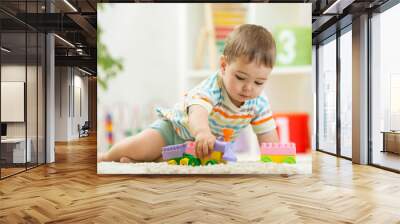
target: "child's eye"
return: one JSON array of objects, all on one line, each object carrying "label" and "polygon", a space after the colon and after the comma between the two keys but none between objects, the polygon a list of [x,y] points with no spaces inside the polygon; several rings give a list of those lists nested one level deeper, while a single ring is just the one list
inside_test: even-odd
[{"label": "child's eye", "polygon": [[257,82],[254,83],[257,85],[263,85],[263,83]]},{"label": "child's eye", "polygon": [[243,78],[237,75],[235,75],[238,80],[245,80],[245,78]]}]

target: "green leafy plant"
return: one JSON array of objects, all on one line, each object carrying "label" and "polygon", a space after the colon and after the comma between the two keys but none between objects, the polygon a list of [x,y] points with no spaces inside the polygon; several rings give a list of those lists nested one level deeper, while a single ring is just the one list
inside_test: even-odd
[{"label": "green leafy plant", "polygon": [[[123,69],[122,59],[113,57],[108,50],[106,44],[102,43],[101,38],[103,31],[99,24],[98,23],[97,30],[97,61],[99,70],[97,79],[98,83],[103,90],[107,90],[109,81],[117,76]],[[98,4],[98,10],[104,10],[104,5],[102,4]]]}]

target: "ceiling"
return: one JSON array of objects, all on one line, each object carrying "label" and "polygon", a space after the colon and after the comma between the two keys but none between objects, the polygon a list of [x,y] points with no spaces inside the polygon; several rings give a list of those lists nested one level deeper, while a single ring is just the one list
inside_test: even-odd
[{"label": "ceiling", "polygon": [[[36,51],[44,49],[44,44],[38,43],[36,33],[53,32],[58,35],[55,38],[55,60],[56,66],[77,66],[93,74],[97,73],[97,64],[96,35],[97,23],[96,0],[38,0],[0,0],[0,23],[2,34],[2,46],[13,50],[7,54],[2,54],[2,60],[15,63],[24,59],[26,54],[28,59],[36,57]],[[25,31],[27,31],[27,37],[25,41]],[[24,42],[27,41],[27,46]]]},{"label": "ceiling", "polygon": [[313,44],[316,44],[329,37],[336,33],[336,31],[344,28],[352,23],[353,17],[356,17],[364,13],[372,12],[381,6],[390,1],[386,0],[312,0],[306,2],[312,2],[312,26]]}]

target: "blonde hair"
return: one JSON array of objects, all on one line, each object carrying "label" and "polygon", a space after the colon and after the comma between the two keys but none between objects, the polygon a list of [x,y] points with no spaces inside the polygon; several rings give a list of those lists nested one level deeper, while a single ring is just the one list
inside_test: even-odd
[{"label": "blonde hair", "polygon": [[237,27],[231,32],[227,38],[225,43],[225,47],[223,53],[226,58],[228,63],[232,62],[237,58],[243,56],[247,59],[248,62],[252,62],[255,60],[256,64],[260,65],[261,64],[271,68],[275,65],[276,49],[276,45],[271,33],[268,30],[261,26],[249,24],[244,24]]}]

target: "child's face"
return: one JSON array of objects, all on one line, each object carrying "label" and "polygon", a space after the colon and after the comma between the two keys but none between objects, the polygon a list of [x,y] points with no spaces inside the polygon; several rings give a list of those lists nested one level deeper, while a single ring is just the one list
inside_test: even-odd
[{"label": "child's face", "polygon": [[235,60],[228,64],[225,56],[221,56],[220,63],[220,67],[223,81],[226,89],[231,100],[235,105],[239,107],[247,100],[255,98],[260,95],[271,72],[273,69],[264,65],[257,65],[255,61],[249,63],[245,58],[241,57],[235,59]]}]

